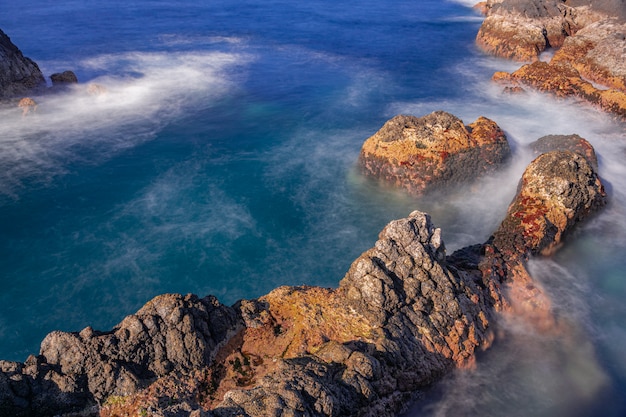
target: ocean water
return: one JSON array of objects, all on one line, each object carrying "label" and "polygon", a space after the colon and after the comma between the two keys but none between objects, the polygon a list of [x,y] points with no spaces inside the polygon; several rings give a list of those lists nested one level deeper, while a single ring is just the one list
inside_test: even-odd
[{"label": "ocean water", "polygon": [[[483,56],[472,43],[482,19],[465,3],[435,0],[385,2],[347,0],[343,2],[256,0],[208,2],[177,1],[0,1],[0,26],[46,75],[71,69],[82,83],[59,95],[38,97],[37,113],[23,119],[16,108],[0,111],[0,359],[24,360],[51,330],[78,331],[87,326],[107,330],[156,295],[167,292],[214,294],[224,303],[261,296],[277,286],[306,284],[335,287],[358,254],[372,246],[383,225],[416,209],[427,211],[442,229],[448,252],[486,239],[502,219],[525,167],[532,159],[523,146],[544,135],[578,133],[595,145],[611,203],[598,215],[577,229],[553,258],[532,260],[531,271],[548,289],[562,318],[574,329],[569,337],[538,334],[516,322],[506,323],[508,337],[480,356],[475,369],[454,373],[431,390],[406,416],[598,416],[626,415],[626,303],[626,173],[625,128],[590,107],[531,93],[521,96],[505,96],[489,81],[493,71],[515,68],[510,62]],[[423,115],[436,110],[447,110],[469,123],[482,114],[496,121],[507,133],[515,154],[508,169],[463,190],[417,199],[361,176],[355,166],[361,143],[397,113]],[[97,96],[87,94],[87,83],[101,84],[107,92]]]}]

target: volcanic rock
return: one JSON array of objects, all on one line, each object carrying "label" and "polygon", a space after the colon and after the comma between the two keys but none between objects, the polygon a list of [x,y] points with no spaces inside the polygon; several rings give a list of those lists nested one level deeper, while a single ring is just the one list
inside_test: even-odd
[{"label": "volcanic rock", "polygon": [[540,138],[529,145],[530,148],[537,156],[541,154],[556,150],[568,150],[577,153],[586,158],[589,163],[597,173],[598,167],[598,160],[593,146],[585,139],[576,134],[569,135],[548,135]]},{"label": "volcanic rock", "polygon": [[146,386],[155,379],[173,371],[182,372],[201,368],[211,363],[217,349],[240,325],[234,310],[219,304],[213,296],[200,299],[196,296],[164,295],[152,300],[134,315],[128,316],[110,332],[97,332],[89,327],[78,333],[52,332],[43,340],[39,356],[29,358],[25,364],[0,361],[0,415],[24,416],[39,415],[44,416],[79,410],[94,403],[101,403],[111,396],[129,395]]},{"label": "volcanic rock", "polygon": [[50,76],[53,86],[65,86],[69,84],[75,84],[79,82],[74,72],[68,70],[61,73],[55,73]]},{"label": "volcanic rock", "polygon": [[0,29],[0,99],[12,98],[31,94],[35,90],[45,86],[45,80],[39,68],[35,62],[28,58],[23,56],[22,52],[13,44],[8,36]]},{"label": "volcanic rock", "polygon": [[[415,210],[406,218],[390,222],[382,231],[376,244],[356,259],[336,290],[316,287],[281,287],[258,299],[241,301],[228,308],[212,297],[165,295],[155,298],[108,333],[87,328],[79,333],[53,332],[44,339],[39,357],[32,356],[24,363],[0,361],[0,415],[50,416],[91,406],[102,417],[149,414],[156,416],[259,416],[276,415],[357,416],[393,416],[403,411],[416,394],[454,368],[471,365],[477,350],[489,347],[494,337],[499,313],[516,313],[549,330],[555,327],[549,299],[524,267],[529,256],[552,252],[571,228],[605,203],[605,194],[592,164],[580,153],[569,150],[552,150],[537,157],[525,170],[517,195],[500,227],[486,243],[467,247],[447,256],[441,233],[427,214]],[[543,139],[538,147],[570,147],[575,138],[569,139]]]},{"label": "volcanic rock", "polygon": [[[534,61],[511,74],[496,73],[493,80],[513,82],[505,86],[505,91],[519,91],[522,84],[544,91],[548,91],[560,96],[575,96],[621,118],[626,118],[626,4],[624,0],[610,0],[594,2],[586,0],[552,1],[532,0],[504,0],[500,2],[488,2],[483,8],[487,16],[477,35],[476,44],[486,52],[501,57],[522,61]],[[549,64],[537,62],[541,52],[551,47],[558,48]]]},{"label": "volcanic rock", "polygon": [[593,105],[621,119],[626,119],[626,92],[615,89],[604,89],[596,87],[590,82],[585,80],[575,68],[567,61],[558,60],[550,63],[538,61],[523,66],[511,74],[503,72],[498,72],[493,76],[494,81],[504,84],[506,88],[528,86],[536,90],[550,93],[560,97],[574,97]]},{"label": "volcanic rock", "polygon": [[482,9],[486,11],[487,16],[480,28],[476,38],[477,45],[486,52],[501,57],[521,61],[533,61],[538,59],[540,53],[550,47],[555,48],[561,46],[567,37],[575,34],[584,27],[605,17],[605,15],[586,6],[573,7],[571,2],[565,2],[558,0],[504,0],[500,2],[488,2],[488,6]]},{"label": "volcanic rock", "polygon": [[575,36],[567,38],[562,48],[555,53],[551,63],[568,62],[579,72],[581,76],[594,82],[626,94],[626,23],[619,23],[614,20],[604,20],[590,25],[579,31]]},{"label": "volcanic rock", "polygon": [[406,189],[413,194],[422,194],[436,187],[457,185],[493,171],[501,165],[511,153],[505,134],[494,121],[481,117],[467,127],[462,120],[446,112],[438,111],[422,117],[400,115],[391,119],[375,134],[366,140],[362,147],[359,160],[364,173]]}]

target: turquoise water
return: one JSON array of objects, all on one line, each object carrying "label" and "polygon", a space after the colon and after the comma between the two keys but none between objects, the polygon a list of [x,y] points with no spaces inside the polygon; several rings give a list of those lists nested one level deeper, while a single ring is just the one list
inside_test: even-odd
[{"label": "turquoise water", "polygon": [[[166,292],[214,294],[225,304],[262,295],[279,285],[336,286],[355,258],[372,245],[384,224],[417,208],[429,212],[442,230],[449,251],[486,239],[502,217],[529,157],[522,146],[545,134],[576,132],[593,142],[601,156],[601,173],[611,184],[612,206],[583,227],[556,258],[536,262],[537,279],[545,280],[586,342],[586,348],[511,329],[515,337],[483,355],[476,370],[455,375],[409,415],[450,415],[456,401],[473,399],[466,415],[500,415],[506,403],[508,415],[614,415],[625,413],[626,358],[620,346],[626,340],[624,266],[625,233],[624,214],[623,129],[594,110],[536,95],[504,97],[488,82],[493,70],[510,68],[510,63],[481,56],[472,44],[481,19],[463,4],[430,0],[387,4],[370,1],[323,2],[239,1],[204,2],[32,1],[10,4],[1,0],[0,28],[48,74],[72,68],[83,83],[94,82],[107,88],[107,94],[91,97],[80,86],[59,96],[40,97],[37,115],[22,119],[18,111],[2,110],[0,123],[0,358],[23,361],[51,330],[108,329],[156,295]],[[482,114],[495,120],[507,131],[516,155],[509,170],[462,192],[416,199],[361,177],[354,165],[362,142],[397,112],[421,115],[440,109],[450,111],[469,123]],[[506,360],[518,356],[523,368]],[[487,393],[477,399],[476,390]]]}]

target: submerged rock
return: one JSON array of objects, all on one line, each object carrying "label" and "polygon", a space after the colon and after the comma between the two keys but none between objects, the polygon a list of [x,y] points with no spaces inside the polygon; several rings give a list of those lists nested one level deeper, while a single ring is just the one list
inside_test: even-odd
[{"label": "submerged rock", "polygon": [[391,119],[375,134],[364,142],[358,161],[365,173],[405,189],[414,194],[422,194],[436,187],[448,186],[461,184],[493,171],[501,165],[511,153],[505,134],[494,121],[481,117],[467,127],[462,120],[446,112],[438,111],[422,117],[400,115]]},{"label": "submerged rock", "polygon": [[7,99],[32,94],[33,90],[45,87],[45,80],[39,68],[35,62],[28,58],[23,56],[22,52],[13,44],[8,36],[0,29],[0,99]]}]

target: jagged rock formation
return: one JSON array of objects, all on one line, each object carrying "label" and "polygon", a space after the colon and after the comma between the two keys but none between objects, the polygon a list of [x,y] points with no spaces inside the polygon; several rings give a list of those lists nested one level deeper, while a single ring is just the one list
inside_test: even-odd
[{"label": "jagged rock formation", "polygon": [[[578,0],[562,2],[557,0],[504,0],[499,2],[487,2],[484,8],[487,16],[480,29],[476,39],[477,45],[486,52],[498,56],[521,61],[535,61],[510,74],[499,72],[494,75],[495,80],[507,83],[507,91],[520,91],[522,86],[528,86],[541,91],[548,91],[560,96],[575,96],[622,118],[626,118],[626,2],[622,0],[611,0],[596,2]],[[559,48],[549,63],[538,62],[539,54],[550,47]],[[602,84],[598,86],[590,82]]]},{"label": "jagged rock formation", "polygon": [[356,259],[336,290],[314,287],[281,287],[256,300],[243,300],[232,307],[221,306],[214,297],[167,295],[157,297],[109,332],[97,332],[88,327],[79,333],[53,332],[43,341],[40,356],[30,356],[25,363],[0,361],[0,415],[49,416],[90,407],[102,417],[127,415],[182,416],[265,416],[269,415],[350,416],[396,416],[421,390],[454,368],[471,365],[476,351],[491,345],[499,313],[521,314],[540,328],[553,329],[559,325],[550,310],[550,301],[523,266],[530,255],[553,252],[569,229],[605,203],[605,193],[594,169],[595,157],[582,138],[555,136],[539,140],[536,149],[550,149],[532,161],[523,175],[517,195],[500,227],[486,243],[468,247],[447,256],[441,234],[428,215],[417,211],[386,226],[374,246]]},{"label": "jagged rock formation", "polygon": [[30,94],[35,89],[42,88],[45,84],[45,80],[39,68],[35,62],[28,58],[23,56],[22,52],[13,44],[8,36],[0,29],[0,99],[5,99],[17,97]]},{"label": "jagged rock formation", "polygon": [[480,28],[476,38],[477,45],[486,52],[501,57],[522,61],[532,61],[537,60],[540,53],[551,47],[555,48],[562,46],[566,38],[575,34],[584,27],[605,17],[603,13],[582,5],[578,2],[554,0],[496,0],[486,2],[483,8],[487,16]]},{"label": "jagged rock formation", "polygon": [[45,416],[80,410],[115,395],[129,395],[146,386],[155,379],[166,375],[173,371],[186,372],[206,366],[213,361],[216,348],[231,336],[240,324],[233,309],[221,305],[213,296],[200,299],[196,296],[164,295],[152,300],[134,315],[128,316],[111,332],[98,332],[88,327],[79,333],[52,332],[42,341],[40,355],[29,357],[24,364],[4,361],[0,361],[0,415],[23,416]]},{"label": "jagged rock formation", "polygon": [[362,147],[359,162],[365,173],[405,189],[414,194],[422,194],[435,187],[458,185],[493,171],[501,165],[511,153],[505,134],[494,121],[481,117],[467,127],[462,120],[446,112],[438,111],[422,117],[400,115],[391,119],[375,134],[366,140]]}]

